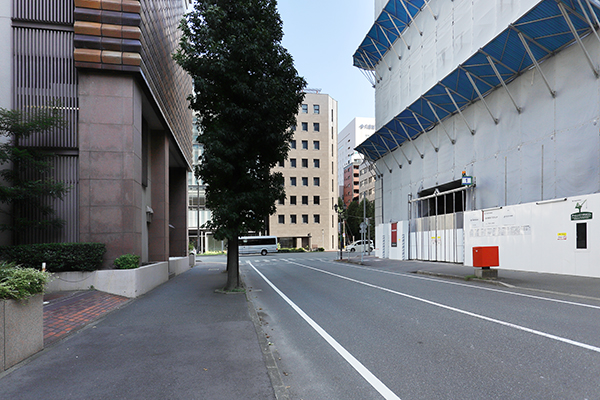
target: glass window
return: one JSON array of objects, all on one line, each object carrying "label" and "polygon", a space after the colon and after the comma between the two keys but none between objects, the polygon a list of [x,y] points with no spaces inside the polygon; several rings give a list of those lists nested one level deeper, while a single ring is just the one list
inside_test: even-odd
[{"label": "glass window", "polygon": [[301,160],[302,164],[302,168],[308,168],[308,159],[303,159]]},{"label": "glass window", "polygon": [[290,160],[290,165],[292,168],[296,168],[296,160],[297,159],[293,158],[291,159]]},{"label": "glass window", "polygon": [[281,224],[285,224],[285,215],[278,215],[278,223]]},{"label": "glass window", "polygon": [[279,205],[285,205],[285,199],[279,199],[278,202]]},{"label": "glass window", "polygon": [[291,205],[295,205],[297,204],[296,201],[296,196],[290,196],[290,203]]},{"label": "glass window", "polygon": [[320,150],[320,142],[318,141],[313,141],[313,146],[314,150]]},{"label": "glass window", "polygon": [[291,186],[295,186],[297,185],[296,182],[296,177],[290,177],[290,184]]},{"label": "glass window", "polygon": [[290,215],[290,223],[292,224],[296,224],[297,222],[297,216],[295,215]]},{"label": "glass window", "polygon": [[296,131],[297,127],[296,123],[295,125],[294,123],[291,127],[292,130],[295,131]]},{"label": "glass window", "polygon": [[302,223],[304,224],[308,224],[308,215],[302,215]]},{"label": "glass window", "polygon": [[320,130],[320,124],[318,123],[313,123],[313,129],[315,132],[319,132]]},{"label": "glass window", "polygon": [[308,149],[308,142],[307,140],[303,140],[302,143],[302,149]]},{"label": "glass window", "polygon": [[291,149],[296,149],[296,140],[291,140],[290,145]]},{"label": "glass window", "polygon": [[314,205],[320,205],[320,196],[313,196],[313,201]]},{"label": "glass window", "polygon": [[308,186],[308,177],[302,177],[302,185],[304,186]]},{"label": "glass window", "polygon": [[284,167],[284,162],[282,159],[280,162],[279,160],[278,166],[280,167]]},{"label": "glass window", "polygon": [[320,186],[320,178],[318,177],[314,177],[313,180],[313,185],[316,186]]},{"label": "glass window", "polygon": [[313,162],[313,167],[316,168],[320,168],[320,160],[318,159],[314,159]]},{"label": "glass window", "polygon": [[301,109],[302,107],[302,113],[308,113],[308,104],[302,104]]},{"label": "glass window", "polygon": [[319,224],[320,222],[320,215],[318,214],[314,214],[313,216],[313,220],[315,224]]},{"label": "glass window", "polygon": [[313,110],[314,114],[320,114],[320,105],[316,104],[314,105],[313,106]]},{"label": "glass window", "polygon": [[308,196],[302,196],[302,205],[308,205]]},{"label": "glass window", "polygon": [[308,123],[306,122],[302,122],[302,131],[308,131]]}]

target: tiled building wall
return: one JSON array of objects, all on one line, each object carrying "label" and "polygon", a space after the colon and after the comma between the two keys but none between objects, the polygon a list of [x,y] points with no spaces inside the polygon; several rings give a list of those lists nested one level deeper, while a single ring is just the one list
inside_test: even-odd
[{"label": "tiled building wall", "polygon": [[185,12],[184,0],[153,0],[141,2],[141,42],[142,46],[141,55],[142,60],[141,67],[146,82],[153,93],[167,123],[188,164],[192,166],[192,116],[187,98],[193,91],[191,77],[171,58],[178,45],[181,32],[178,28],[180,22]]}]

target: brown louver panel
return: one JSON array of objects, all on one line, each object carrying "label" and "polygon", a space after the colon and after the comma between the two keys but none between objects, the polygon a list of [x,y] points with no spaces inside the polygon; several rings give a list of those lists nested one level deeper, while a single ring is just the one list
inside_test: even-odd
[{"label": "brown louver panel", "polygon": [[45,23],[73,25],[73,0],[13,0],[13,18],[24,21],[33,21],[41,23]]},{"label": "brown louver panel", "polygon": [[55,129],[50,132],[32,135],[29,139],[22,142],[23,145],[39,147],[77,148],[77,95],[76,72],[74,67],[72,46],[73,40],[73,33],[67,31],[13,27],[13,47],[14,51],[13,66],[13,107],[20,110],[27,111],[50,106],[54,102],[60,109],[66,122],[64,127]]},{"label": "brown louver panel", "polygon": [[[78,210],[78,175],[77,171],[78,165],[78,156],[58,155],[53,158],[53,166],[52,175],[55,179],[63,182],[71,188],[70,192],[61,200],[47,200],[56,212],[56,216],[67,221],[66,225],[61,229],[55,230],[31,230],[20,235],[19,244],[50,243],[51,242],[78,242],[78,223],[79,219]],[[29,210],[29,215],[25,215],[31,219],[38,218],[34,210]],[[33,175],[26,178],[35,179]]]},{"label": "brown louver panel", "polygon": [[[54,231],[31,230],[20,235],[19,243],[68,242],[77,242],[79,237],[78,190],[77,119],[78,111],[77,88],[77,78],[73,55],[73,0],[12,0],[12,22],[13,74],[12,107],[26,112],[52,106],[59,107],[65,121],[65,126],[42,134],[35,134],[20,144],[38,148],[45,148],[54,153],[52,177],[73,187],[63,200],[48,200],[59,217],[68,222],[62,229]],[[33,219],[35,210],[28,210]]]}]

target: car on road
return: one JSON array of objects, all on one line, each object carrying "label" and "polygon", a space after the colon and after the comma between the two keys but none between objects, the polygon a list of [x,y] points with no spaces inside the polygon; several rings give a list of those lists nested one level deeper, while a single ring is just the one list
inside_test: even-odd
[{"label": "car on road", "polygon": [[374,247],[373,241],[371,240],[357,240],[350,244],[346,247],[346,250],[350,252],[360,251],[369,252],[373,251]]}]

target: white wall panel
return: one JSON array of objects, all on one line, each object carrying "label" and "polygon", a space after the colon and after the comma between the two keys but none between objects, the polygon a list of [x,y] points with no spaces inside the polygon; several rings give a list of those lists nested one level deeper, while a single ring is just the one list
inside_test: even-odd
[{"label": "white wall panel", "polygon": [[[566,201],[550,202],[542,204],[534,203],[505,207],[499,210],[484,211],[484,218],[482,222],[482,211],[465,212],[465,265],[473,265],[472,250],[474,246],[498,246],[500,259],[500,276],[503,269],[599,277],[600,271],[597,261],[600,257],[600,198],[599,194],[566,198]],[[587,249],[576,249],[576,227],[577,223],[587,223]],[[581,221],[571,221],[571,214],[578,212],[575,206],[584,203],[581,211],[592,212],[592,219]],[[492,216],[499,217],[491,220]]]},{"label": "white wall panel", "polygon": [[541,200],[542,176],[542,144],[538,142],[531,142],[522,144],[520,151],[522,164],[520,169],[521,181],[520,185],[521,189],[521,202],[524,203]]},{"label": "white wall panel", "polygon": [[556,147],[560,150],[561,155],[558,156],[556,165],[557,171],[557,195],[560,197],[578,194],[594,193],[599,191],[598,177],[600,176],[600,138],[598,134],[597,126],[590,125],[586,125],[555,133]]}]

